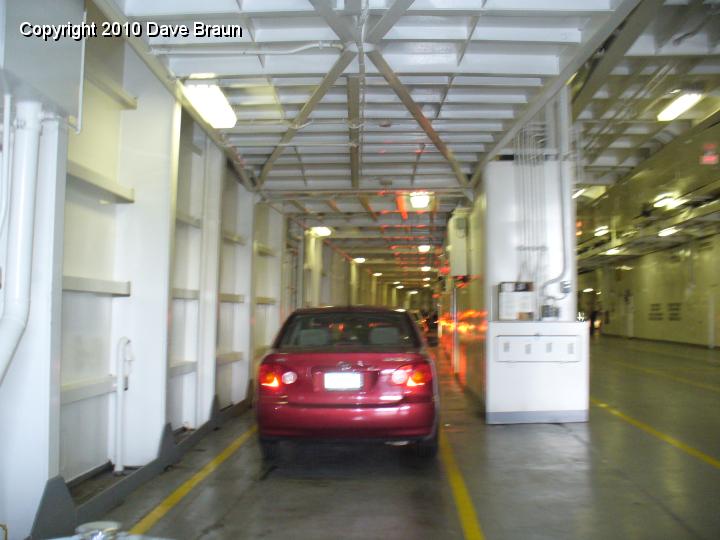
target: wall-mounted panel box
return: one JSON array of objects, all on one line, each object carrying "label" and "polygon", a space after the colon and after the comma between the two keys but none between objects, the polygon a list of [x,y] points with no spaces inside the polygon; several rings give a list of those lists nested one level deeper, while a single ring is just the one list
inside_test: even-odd
[{"label": "wall-mounted panel box", "polygon": [[469,271],[468,266],[468,239],[469,219],[470,209],[464,208],[458,208],[453,211],[452,217],[448,221],[446,250],[448,258],[450,270],[450,274],[454,276],[463,276],[468,275]]},{"label": "wall-mounted panel box", "polygon": [[589,330],[587,322],[492,322],[488,325],[485,399],[486,411],[486,421],[491,424],[518,423],[571,422],[587,421],[589,397],[589,351],[588,342]]}]

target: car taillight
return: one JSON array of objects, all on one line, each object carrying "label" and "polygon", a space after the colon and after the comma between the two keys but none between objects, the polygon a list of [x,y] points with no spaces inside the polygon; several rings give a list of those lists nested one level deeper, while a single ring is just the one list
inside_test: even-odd
[{"label": "car taillight", "polygon": [[261,364],[259,370],[258,378],[260,386],[269,389],[277,389],[284,385],[290,385],[297,381],[298,375],[294,371],[286,370],[281,365],[270,363],[265,364]]},{"label": "car taillight", "polygon": [[269,388],[279,388],[280,384],[280,375],[278,372],[278,366],[271,364],[262,364],[260,367],[258,379],[261,386]]},{"label": "car taillight", "polygon": [[401,386],[405,386],[409,388],[428,385],[432,379],[432,372],[430,366],[427,364],[414,364],[410,365],[405,365],[398,368],[392,373],[391,378],[392,383]]}]

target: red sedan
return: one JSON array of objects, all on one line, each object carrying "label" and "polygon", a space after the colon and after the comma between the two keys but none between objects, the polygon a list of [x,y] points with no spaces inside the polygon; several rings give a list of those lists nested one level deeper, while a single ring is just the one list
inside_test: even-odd
[{"label": "red sedan", "polygon": [[426,353],[423,340],[416,326],[406,313],[380,308],[355,307],[298,309],[287,319],[275,341],[272,349],[260,363],[257,381],[256,403],[260,442],[265,458],[274,455],[277,441],[284,439],[374,440],[397,444],[411,444],[420,456],[433,457],[438,451],[438,387],[434,364]]}]

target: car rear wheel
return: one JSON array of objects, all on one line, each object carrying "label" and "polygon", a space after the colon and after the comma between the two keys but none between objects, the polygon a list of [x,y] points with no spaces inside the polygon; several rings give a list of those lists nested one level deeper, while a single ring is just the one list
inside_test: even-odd
[{"label": "car rear wheel", "polygon": [[261,453],[263,461],[273,461],[277,459],[278,455],[278,441],[270,440],[261,438],[259,441]]},{"label": "car rear wheel", "polygon": [[420,441],[414,444],[412,450],[416,456],[422,459],[432,459],[437,456],[439,444],[437,430],[432,437],[426,440]]}]

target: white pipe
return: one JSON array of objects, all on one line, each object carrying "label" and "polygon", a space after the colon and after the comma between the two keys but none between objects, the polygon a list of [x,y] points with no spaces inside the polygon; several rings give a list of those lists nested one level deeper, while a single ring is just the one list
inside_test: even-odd
[{"label": "white pipe", "polygon": [[571,253],[572,245],[568,235],[572,233],[568,222],[571,220],[568,205],[565,198],[571,187],[566,184],[566,177],[564,167],[570,148],[569,134],[570,130],[569,109],[569,88],[565,85],[558,94],[558,135],[560,151],[558,158],[559,173],[558,178],[558,191],[560,198],[560,209],[562,252],[562,267],[556,277],[550,279],[542,284],[541,291],[544,300],[551,299],[557,301],[564,299],[569,293],[569,289],[565,291],[561,290],[562,294],[558,297],[546,293],[547,287],[562,280],[566,275],[570,266],[570,260],[575,254]]},{"label": "white pipe", "polygon": [[12,97],[10,93],[5,93],[3,103],[3,136],[2,147],[3,151],[2,162],[2,170],[0,173],[0,188],[1,192],[0,199],[0,236],[4,228],[9,207],[10,187],[10,173],[9,169],[10,163],[10,138],[12,110]]},{"label": "white pipe", "polygon": [[223,49],[200,49],[196,50],[182,49],[174,49],[170,47],[151,47],[151,53],[158,54],[177,56],[224,56],[228,55],[233,56],[256,55],[286,55],[295,54],[306,50],[318,48],[318,49],[329,48],[345,49],[344,45],[317,41],[319,42],[304,45],[291,49]]},{"label": "white pipe", "polygon": [[114,441],[115,445],[114,470],[114,475],[122,475],[124,471],[124,458],[123,454],[124,432],[124,404],[125,378],[129,373],[129,368],[126,374],[126,363],[132,361],[133,357],[130,348],[130,340],[126,337],[121,337],[118,343],[116,354],[116,389],[115,412],[115,432]]},{"label": "white pipe", "polygon": [[[75,133],[79,135],[82,131],[83,117],[84,86],[84,80],[86,48],[87,39],[83,39],[81,43],[81,51],[80,66],[79,81],[78,104],[78,112],[76,120]],[[86,23],[87,19],[87,11],[85,11],[83,15],[83,27]]]},{"label": "white pipe", "polygon": [[39,146],[41,126],[42,108],[39,102],[23,101],[16,105],[16,121],[13,154],[13,171],[10,198],[10,217],[8,227],[8,234],[4,310],[0,323],[0,384],[1,384],[27,324],[29,314],[34,222]]}]

